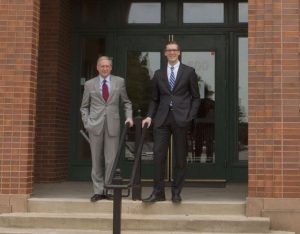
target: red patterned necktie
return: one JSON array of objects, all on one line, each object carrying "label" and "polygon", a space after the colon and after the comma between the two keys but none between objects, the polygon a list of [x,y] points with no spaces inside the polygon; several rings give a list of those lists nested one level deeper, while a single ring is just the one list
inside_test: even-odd
[{"label": "red patterned necktie", "polygon": [[106,80],[103,81],[102,90],[102,94],[103,98],[105,101],[106,102],[107,102],[109,95],[108,87],[106,83]]}]

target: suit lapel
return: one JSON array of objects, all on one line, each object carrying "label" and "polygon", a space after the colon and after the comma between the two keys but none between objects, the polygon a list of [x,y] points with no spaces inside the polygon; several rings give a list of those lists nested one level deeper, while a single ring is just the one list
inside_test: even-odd
[{"label": "suit lapel", "polygon": [[162,70],[162,78],[163,82],[168,90],[170,91],[170,87],[168,79],[167,70],[167,66],[166,68]]},{"label": "suit lapel", "polygon": [[96,77],[94,81],[94,87],[98,96],[102,99],[103,99],[101,94],[100,85],[99,77]]},{"label": "suit lapel", "polygon": [[174,91],[178,85],[178,83],[179,83],[183,73],[183,68],[181,62],[180,65],[178,69],[177,76],[175,82],[175,84],[173,90]]},{"label": "suit lapel", "polygon": [[94,84],[95,89],[97,94],[102,101],[105,102],[101,94],[100,85],[99,77],[100,76],[96,77]]},{"label": "suit lapel", "polygon": [[107,102],[109,102],[113,96],[115,91],[116,83],[116,81],[113,75],[110,75],[110,87],[109,96]]}]

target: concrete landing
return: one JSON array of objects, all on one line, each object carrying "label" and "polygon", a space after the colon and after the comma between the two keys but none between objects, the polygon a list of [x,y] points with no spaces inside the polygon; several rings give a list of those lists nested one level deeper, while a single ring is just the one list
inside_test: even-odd
[{"label": "concrete landing", "polygon": [[[247,183],[235,183],[233,184],[228,184],[223,188],[215,188],[193,187],[184,187],[181,194],[184,201],[225,201],[223,202],[232,201],[246,201],[247,193]],[[35,184],[33,190],[32,198],[66,198],[85,199],[89,199],[93,194],[91,182],[61,182],[63,183],[43,184]],[[151,187],[142,187],[142,197],[147,197],[151,193],[152,189]],[[171,196],[170,188],[168,186],[166,189],[166,196],[167,200],[170,200]],[[132,199],[130,198],[123,198],[126,199]]]}]

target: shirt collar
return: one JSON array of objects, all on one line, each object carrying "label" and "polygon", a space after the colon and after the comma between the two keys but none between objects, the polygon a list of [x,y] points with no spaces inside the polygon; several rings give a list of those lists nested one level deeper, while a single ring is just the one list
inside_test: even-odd
[{"label": "shirt collar", "polygon": [[180,66],[180,61],[179,61],[174,65],[173,66],[168,63],[168,67],[170,70],[171,67],[175,67],[173,68],[176,69]]},{"label": "shirt collar", "polygon": [[[110,74],[105,80],[109,83],[110,83],[111,79],[111,78]],[[98,77],[99,77],[101,84],[103,83],[104,79],[104,78],[99,75]]]}]

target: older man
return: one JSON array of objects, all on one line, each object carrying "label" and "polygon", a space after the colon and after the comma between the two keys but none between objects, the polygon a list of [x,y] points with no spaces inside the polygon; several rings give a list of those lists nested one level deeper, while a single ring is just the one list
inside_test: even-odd
[{"label": "older man", "polygon": [[129,124],[130,128],[133,124],[132,115],[132,105],[127,95],[124,79],[117,76],[111,75],[112,67],[112,61],[109,57],[103,56],[97,60],[97,69],[99,75],[89,80],[85,83],[84,92],[80,109],[82,116],[82,120],[85,128],[89,133],[92,162],[92,170],[91,175],[93,183],[94,194],[91,198],[91,202],[95,202],[102,199],[107,199],[104,189],[104,183],[108,181],[116,155],[119,142],[120,124],[120,116],[119,111],[120,101],[123,105],[126,119],[125,124]]}]

